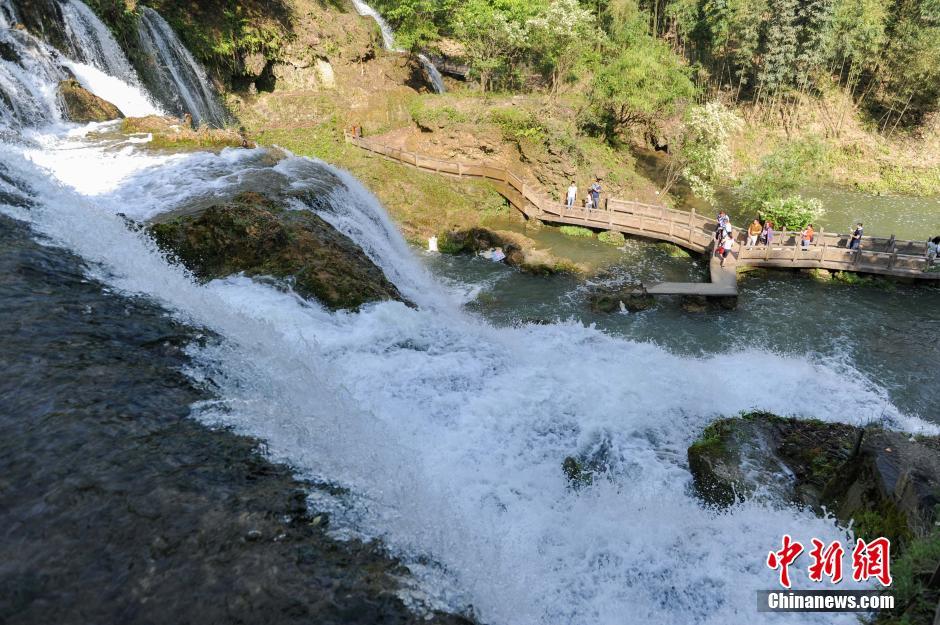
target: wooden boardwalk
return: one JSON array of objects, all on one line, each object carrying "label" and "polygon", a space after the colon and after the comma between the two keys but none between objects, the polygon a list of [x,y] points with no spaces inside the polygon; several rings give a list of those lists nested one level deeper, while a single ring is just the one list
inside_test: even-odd
[{"label": "wooden boardwalk", "polygon": [[[598,209],[570,208],[550,198],[536,185],[529,183],[521,176],[502,166],[436,159],[383,144],[377,141],[346,134],[346,141],[363,149],[407,165],[439,174],[488,180],[516,208],[528,218],[561,224],[577,225],[597,230],[608,230],[671,243],[698,253],[712,253],[717,220],[697,214],[656,205],[610,198]],[[734,226],[735,249],[722,268],[713,254],[710,263],[712,283],[663,283],[646,287],[648,293],[714,296],[736,296],[736,268],[758,267],[860,272],[899,278],[940,281],[940,271],[927,271],[926,242],[864,236],[859,250],[848,250],[848,236],[820,231],[806,250],[801,247],[799,232],[776,232],[771,245],[745,246],[746,234]]]}]

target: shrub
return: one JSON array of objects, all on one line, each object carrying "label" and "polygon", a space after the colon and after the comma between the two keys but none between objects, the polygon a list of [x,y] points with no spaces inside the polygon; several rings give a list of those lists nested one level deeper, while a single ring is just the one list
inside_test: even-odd
[{"label": "shrub", "polygon": [[787,197],[763,201],[759,213],[762,219],[772,221],[777,228],[789,230],[800,230],[816,220],[824,213],[821,201],[814,198],[804,198],[798,194]]},{"label": "shrub", "polygon": [[594,232],[587,228],[576,226],[559,226],[559,231],[563,234],[574,237],[593,238]]},{"label": "shrub", "polygon": [[530,112],[519,108],[502,108],[491,111],[489,116],[491,121],[501,128],[505,140],[518,142],[523,140],[527,140],[537,143],[544,143],[548,135],[547,130],[541,122]]},{"label": "shrub", "polygon": [[626,241],[625,237],[622,233],[615,231],[606,231],[599,234],[598,238],[601,242],[618,247],[622,247]]}]

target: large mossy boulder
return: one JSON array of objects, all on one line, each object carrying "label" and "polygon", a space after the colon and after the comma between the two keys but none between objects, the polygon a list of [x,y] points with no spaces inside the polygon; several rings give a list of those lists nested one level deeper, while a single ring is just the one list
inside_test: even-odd
[{"label": "large mossy boulder", "polygon": [[69,79],[61,82],[58,87],[58,93],[64,104],[66,117],[71,121],[79,123],[104,122],[125,117],[116,106],[85,89],[77,80]]},{"label": "large mossy boulder", "polygon": [[864,536],[886,536],[902,542],[922,533],[932,525],[940,499],[940,437],[917,437],[876,427],[862,428],[846,424],[778,417],[767,413],[752,413],[739,418],[721,419],[707,427],[700,438],[688,448],[688,459],[696,491],[708,504],[726,506],[749,497],[762,497],[793,502],[820,511],[824,508],[845,522],[852,520],[857,534]]},{"label": "large mossy boulder", "polygon": [[212,279],[243,272],[248,275],[269,276],[284,279],[300,296],[317,299],[330,309],[357,309],[364,303],[389,300],[405,301],[397,289],[359,247],[315,213],[284,209],[271,199],[256,193],[247,192],[198,213],[151,225],[149,231],[160,247],[174,255],[199,278]]}]

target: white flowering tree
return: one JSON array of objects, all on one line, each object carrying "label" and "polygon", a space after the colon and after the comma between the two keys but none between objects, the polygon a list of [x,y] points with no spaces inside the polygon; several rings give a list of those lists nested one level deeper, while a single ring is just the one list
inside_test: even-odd
[{"label": "white flowering tree", "polygon": [[576,0],[554,0],[535,16],[527,21],[526,28],[528,35],[529,45],[546,66],[546,70],[550,73],[552,93],[556,93],[560,84],[571,75],[586,51],[592,48],[600,36],[594,15]]},{"label": "white flowering tree", "polygon": [[680,135],[670,143],[670,161],[667,170],[667,180],[662,193],[668,192],[681,177],[686,180],[694,194],[710,203],[714,202],[716,186],[730,178],[732,160],[729,145],[731,137],[742,125],[741,119],[719,101],[712,101],[702,106],[692,106],[687,111]]}]

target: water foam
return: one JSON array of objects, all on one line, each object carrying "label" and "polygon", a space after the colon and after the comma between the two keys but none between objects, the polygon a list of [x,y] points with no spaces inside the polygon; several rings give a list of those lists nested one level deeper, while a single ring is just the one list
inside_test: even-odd
[{"label": "water foam", "polygon": [[[166,159],[133,151],[124,157],[137,163],[132,172],[72,190],[53,181],[73,179],[76,150],[104,167],[101,147],[61,149],[52,138],[38,154],[6,145],[3,162],[17,163],[23,156],[43,166],[11,165],[37,192],[37,206],[28,211],[6,206],[4,211],[30,221],[38,231],[95,263],[98,276],[118,288],[154,297],[187,321],[213,330],[222,340],[193,350],[193,377],[211,381],[220,399],[200,408],[198,416],[266,439],[273,454],[311,476],[349,487],[349,497],[319,501],[334,511],[338,525],[365,537],[380,537],[405,560],[436,599],[453,609],[468,609],[489,623],[599,623],[628,622],[755,623],[753,590],[773,587],[773,575],[762,560],[787,531],[801,539],[846,537],[833,523],[803,512],[752,502],[722,514],[704,511],[690,494],[685,448],[711,419],[750,408],[859,423],[881,416],[885,393],[859,375],[815,361],[748,350],[731,355],[740,376],[726,375],[723,358],[682,358],[651,344],[624,341],[575,323],[498,329],[462,312],[413,257],[376,200],[349,175],[313,161],[288,156],[274,163],[249,150]],[[236,277],[199,286],[181,268],[168,264],[146,239],[129,231],[113,213],[155,190],[155,199],[139,210],[145,215],[174,206],[171,184],[186,198],[224,196],[260,174],[280,181],[281,189],[312,187],[336,195],[323,215],[361,244],[403,290],[422,304],[418,311],[393,302],[371,306],[359,314],[335,313],[245,278]],[[611,476],[578,493],[567,487],[560,460],[600,441],[609,448]],[[775,379],[774,394],[755,393],[754,380]],[[888,416],[907,428],[922,426],[888,406]],[[805,572],[797,572],[797,586],[806,585]],[[816,622],[840,622],[829,614]]]}]

